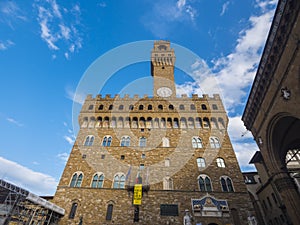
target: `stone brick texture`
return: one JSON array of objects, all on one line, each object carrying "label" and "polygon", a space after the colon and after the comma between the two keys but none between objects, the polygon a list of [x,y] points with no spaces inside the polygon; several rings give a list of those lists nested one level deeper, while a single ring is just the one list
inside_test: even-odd
[{"label": "stone brick texture", "polygon": [[[59,183],[53,202],[66,210],[65,216],[61,219],[60,224],[78,224],[81,216],[84,224],[133,224],[134,210],[133,201],[133,193],[126,188],[133,183],[139,170],[143,179],[143,185],[150,185],[150,191],[144,193],[139,212],[139,221],[135,224],[183,224],[184,209],[188,209],[193,216],[191,199],[199,199],[208,194],[218,199],[224,199],[228,201],[229,209],[236,209],[240,222],[234,222],[231,210],[228,217],[194,217],[193,224],[200,223],[206,225],[210,223],[223,224],[246,224],[249,213],[253,214],[253,208],[233,149],[227,131],[228,118],[219,95],[208,96],[204,95],[200,97],[197,95],[165,98],[144,96],[142,99],[135,95],[132,99],[127,95],[122,98],[118,95],[112,97],[108,95],[103,98],[100,94],[94,98],[89,95],[86,99],[79,116],[80,129]],[[178,204],[179,216],[160,216],[160,204]],[[199,191],[198,178],[201,173],[210,177],[213,189],[210,193]],[[112,189],[114,176],[118,173],[128,174],[125,189]],[[231,178],[235,192],[223,192],[220,183],[220,176],[227,176]],[[102,188],[92,188],[91,183],[95,173],[103,173],[105,178]],[[70,182],[74,173],[81,171],[84,175],[81,187],[70,187]],[[170,177],[173,182],[172,190],[164,190],[163,177]],[[68,219],[72,203],[79,203],[74,219]],[[192,138],[197,136],[201,137],[202,147],[193,149]],[[106,221],[106,213],[108,204],[113,204],[112,220]],[[210,137],[217,137],[220,142],[220,148],[213,148],[210,144]],[[121,138],[125,135],[130,136],[130,146],[120,146]],[[93,135],[95,138],[92,146],[84,146],[85,140],[88,135]],[[202,156],[206,162],[206,167],[198,168],[196,159]],[[112,136],[111,146],[102,146],[104,136]],[[225,162],[225,168],[218,167],[216,161],[218,157],[223,158]],[[145,137],[147,141],[145,147],[139,147],[139,137]],[[163,136],[169,139],[169,147],[164,147],[162,143]],[[144,169],[140,169],[140,164],[144,164]],[[169,166],[164,162],[169,159]],[[191,105],[195,105],[195,109],[191,109]],[[108,108],[113,104],[113,109]],[[133,109],[128,108],[132,105]]]}]

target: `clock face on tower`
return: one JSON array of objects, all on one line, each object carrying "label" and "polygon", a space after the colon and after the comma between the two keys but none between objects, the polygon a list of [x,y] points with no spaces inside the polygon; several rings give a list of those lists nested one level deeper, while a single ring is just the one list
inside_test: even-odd
[{"label": "clock face on tower", "polygon": [[159,87],[161,88],[157,89],[157,92],[158,96],[163,97],[168,97],[172,95],[172,90],[170,88],[166,87]]}]

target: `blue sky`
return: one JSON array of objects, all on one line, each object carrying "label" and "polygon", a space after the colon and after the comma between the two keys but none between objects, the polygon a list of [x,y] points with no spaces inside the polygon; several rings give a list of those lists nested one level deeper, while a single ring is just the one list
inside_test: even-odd
[{"label": "blue sky", "polygon": [[[209,93],[220,92],[230,118],[229,128],[230,136],[243,172],[255,169],[247,163],[257,148],[249,132],[242,138],[241,134],[246,130],[240,120],[273,17],[277,1],[263,0],[168,0],[153,1],[149,0],[81,1],[42,0],[26,1],[0,0],[0,92],[1,96],[0,117],[1,140],[0,145],[0,178],[10,181],[40,195],[54,194],[58,182],[75,137],[72,123],[74,94],[77,86],[85,72],[96,59],[118,46],[137,41],[163,39],[188,49],[199,56],[190,66],[191,72],[188,76],[178,69],[175,74],[178,94],[187,93],[195,93],[202,94],[203,88]],[[150,76],[149,63],[144,62],[129,66],[117,72],[101,91],[102,94],[116,94],[128,83],[135,79]],[[84,96],[76,95],[75,103],[81,104]]]}]

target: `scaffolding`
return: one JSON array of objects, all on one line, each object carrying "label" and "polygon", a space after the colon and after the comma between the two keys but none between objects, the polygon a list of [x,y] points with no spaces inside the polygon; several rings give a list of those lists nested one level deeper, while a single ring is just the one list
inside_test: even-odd
[{"label": "scaffolding", "polygon": [[56,225],[65,212],[65,210],[50,202],[45,199],[38,196],[28,191],[10,183],[0,179],[0,225],[20,225],[18,224],[27,225]]}]

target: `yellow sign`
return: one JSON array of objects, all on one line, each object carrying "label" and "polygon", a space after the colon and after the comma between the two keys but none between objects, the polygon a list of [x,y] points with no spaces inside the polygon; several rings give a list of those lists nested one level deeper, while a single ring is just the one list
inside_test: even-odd
[{"label": "yellow sign", "polygon": [[135,184],[134,189],[133,204],[136,205],[141,205],[142,195],[142,184]]}]

